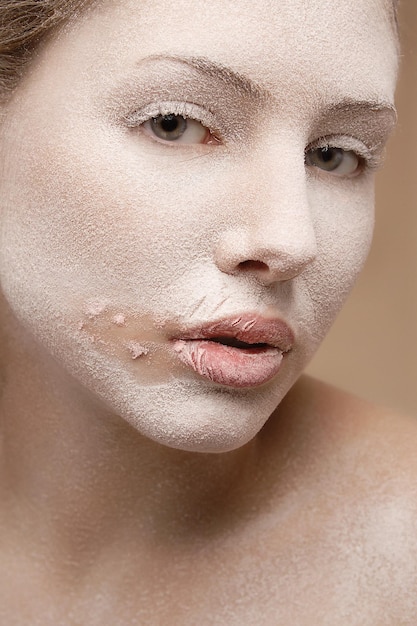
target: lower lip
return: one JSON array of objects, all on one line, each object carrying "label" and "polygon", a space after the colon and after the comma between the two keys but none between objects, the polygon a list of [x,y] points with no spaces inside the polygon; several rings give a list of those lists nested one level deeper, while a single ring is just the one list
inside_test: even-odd
[{"label": "lower lip", "polygon": [[200,375],[218,384],[240,388],[250,387],[262,385],[272,379],[280,369],[283,359],[283,352],[277,348],[270,347],[266,348],[242,349],[228,346],[208,340],[177,340],[174,344],[174,348],[180,360]]}]

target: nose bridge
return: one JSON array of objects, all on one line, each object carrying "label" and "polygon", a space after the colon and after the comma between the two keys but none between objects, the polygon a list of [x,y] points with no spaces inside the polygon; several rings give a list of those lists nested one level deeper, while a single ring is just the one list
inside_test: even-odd
[{"label": "nose bridge", "polygon": [[315,225],[308,197],[304,159],[304,143],[302,138],[290,130],[284,131],[269,128],[253,150],[248,152],[236,168],[232,177],[230,192],[234,199],[232,214],[228,218],[216,252],[216,262],[220,270],[232,274],[248,272],[265,284],[294,278],[317,257]]},{"label": "nose bridge", "polygon": [[303,154],[291,155],[283,149],[284,153],[275,158],[262,158],[261,165],[251,178],[256,180],[256,206],[253,202],[245,206],[248,219],[253,212],[256,217],[256,227],[252,233],[261,239],[269,238],[279,245],[293,247],[305,245],[314,237],[314,226],[307,191]]},{"label": "nose bridge", "polygon": [[245,255],[248,261],[262,262],[268,266],[272,278],[279,274],[278,278],[287,278],[298,273],[315,258],[317,251],[314,223],[307,191],[304,161],[304,147],[284,136],[262,145],[254,154],[246,185],[252,189],[242,201],[241,209],[246,231],[245,235],[246,243]]}]

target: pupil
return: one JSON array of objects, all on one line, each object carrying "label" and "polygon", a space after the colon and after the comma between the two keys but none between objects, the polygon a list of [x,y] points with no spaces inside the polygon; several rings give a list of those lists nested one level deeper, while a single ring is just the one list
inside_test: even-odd
[{"label": "pupil", "polygon": [[321,151],[322,160],[326,163],[327,163],[331,162],[334,158],[338,156],[339,155],[335,154],[335,149],[323,148]]},{"label": "pupil", "polygon": [[161,121],[160,123],[162,130],[168,133],[175,131],[178,127],[179,123],[178,117],[173,114],[168,114],[170,115],[163,116]]},{"label": "pupil", "polygon": [[327,147],[320,149],[319,155],[321,162],[322,168],[328,171],[333,171],[337,169],[342,162],[344,157],[344,150],[337,148]]},{"label": "pupil", "polygon": [[174,141],[180,138],[185,132],[187,128],[187,120],[180,115],[172,114],[168,114],[166,115],[159,115],[158,117],[152,118],[152,125],[154,134],[160,138],[169,141]]}]

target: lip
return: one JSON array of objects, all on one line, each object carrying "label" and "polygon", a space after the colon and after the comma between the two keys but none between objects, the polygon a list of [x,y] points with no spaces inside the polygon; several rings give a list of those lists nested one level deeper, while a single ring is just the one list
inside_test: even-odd
[{"label": "lip", "polygon": [[173,347],[180,361],[191,368],[198,374],[218,384],[240,388],[259,386],[271,380],[279,371],[286,353],[290,351],[295,341],[293,332],[283,320],[276,318],[266,318],[256,314],[243,314],[231,318],[227,318],[189,329],[176,335],[173,341]]}]

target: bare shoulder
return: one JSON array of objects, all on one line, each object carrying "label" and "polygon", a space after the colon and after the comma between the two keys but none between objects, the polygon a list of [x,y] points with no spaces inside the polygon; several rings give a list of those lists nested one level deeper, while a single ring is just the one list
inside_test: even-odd
[{"label": "bare shoulder", "polygon": [[325,443],[330,440],[335,444],[355,444],[366,448],[373,462],[380,461],[381,466],[398,465],[405,465],[408,472],[417,472],[417,416],[407,415],[373,404],[328,384],[304,375],[288,394],[283,403],[284,413],[288,412],[295,421],[312,434],[314,430],[315,438]]},{"label": "bare shoulder", "polygon": [[374,501],[378,494],[390,494],[413,507],[417,507],[417,416],[405,415],[390,409],[375,405],[320,381],[304,376],[286,400],[290,407],[289,412],[291,417],[304,431],[297,436],[306,436],[305,447],[309,454],[312,465],[316,465],[318,471],[328,471],[332,466],[336,476],[342,474],[350,477],[355,484],[357,497],[363,492],[367,500]]},{"label": "bare shoulder", "polygon": [[[334,599],[334,616],[344,606],[346,621],[337,623],[413,624],[417,611],[417,419],[378,407],[316,380],[304,378],[297,383],[273,418],[271,428],[273,444],[282,436],[295,451],[293,460],[286,462],[285,468],[292,473],[287,482],[293,486],[287,497],[296,513],[290,520],[287,540],[292,547],[291,559],[296,553],[295,547],[303,536],[303,548],[300,552],[300,563],[308,564],[310,579],[320,585],[326,597],[326,610]],[[353,616],[361,605],[369,618],[356,622]]]}]

